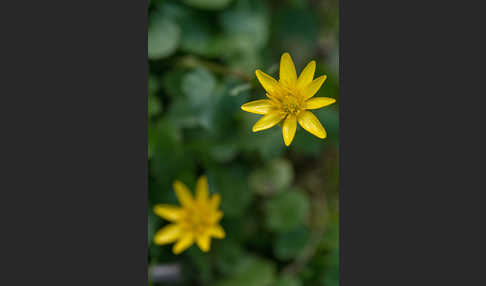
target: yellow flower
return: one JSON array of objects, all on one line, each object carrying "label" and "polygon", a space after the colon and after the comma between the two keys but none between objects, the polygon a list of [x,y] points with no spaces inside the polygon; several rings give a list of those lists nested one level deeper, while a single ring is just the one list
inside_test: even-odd
[{"label": "yellow flower", "polygon": [[180,207],[163,204],[157,204],[154,208],[155,214],[173,223],[164,227],[155,234],[154,241],[157,244],[162,245],[176,242],[172,249],[174,254],[178,254],[190,247],[196,242],[200,249],[205,252],[210,251],[210,243],[212,237],[221,239],[225,237],[225,233],[219,222],[223,216],[223,212],[218,209],[221,199],[219,195],[215,194],[210,197],[207,180],[206,176],[201,176],[197,182],[195,199],[191,194],[188,188],[181,182],[175,181],[173,185],[176,195],[182,207]]},{"label": "yellow flower", "polygon": [[291,57],[288,53],[284,53],[281,58],[280,65],[280,77],[279,81],[266,74],[260,70],[256,70],[256,76],[266,92],[268,99],[262,99],[249,102],[241,106],[242,110],[253,113],[265,115],[253,125],[252,131],[255,132],[270,128],[283,121],[282,132],[285,145],[289,146],[294,138],[297,126],[297,121],[305,130],[318,137],[324,139],[327,135],[326,131],[314,114],[308,110],[321,108],[329,105],[335,102],[335,99],[327,97],[320,97],[312,98],[320,88],[326,79],[326,75],[321,76],[313,80],[316,66],[315,60],[308,63],[298,78],[294,64]]}]

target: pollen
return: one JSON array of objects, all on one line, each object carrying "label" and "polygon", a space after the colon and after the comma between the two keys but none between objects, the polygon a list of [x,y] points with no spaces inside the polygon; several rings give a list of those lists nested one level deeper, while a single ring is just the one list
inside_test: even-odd
[{"label": "pollen", "polygon": [[284,113],[289,114],[297,115],[300,111],[304,109],[302,103],[293,95],[286,95],[282,100],[281,108]]},{"label": "pollen", "polygon": [[210,219],[211,215],[210,210],[206,209],[205,205],[200,205],[193,208],[187,208],[185,217],[182,222],[187,230],[195,233],[199,235],[203,234],[207,228],[211,226],[211,221]]}]

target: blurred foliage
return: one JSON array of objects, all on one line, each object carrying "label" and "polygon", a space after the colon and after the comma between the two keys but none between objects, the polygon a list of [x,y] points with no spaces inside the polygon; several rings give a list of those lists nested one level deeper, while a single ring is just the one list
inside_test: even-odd
[{"label": "blurred foliage", "polygon": [[[337,286],[339,279],[338,159],[339,133],[338,111],[339,97],[338,43],[338,0],[289,0],[285,1],[241,0],[151,0],[149,7],[148,55],[149,59],[148,99],[149,185],[149,212],[148,216],[149,246],[148,254],[149,264],[179,263],[182,267],[183,281],[175,284],[150,281],[150,285],[283,286],[301,286],[310,285]],[[328,79],[316,96],[336,97],[338,103],[314,112],[328,131],[328,138],[321,140],[299,128],[290,148],[284,146],[280,127],[275,127],[265,132],[252,133],[251,128],[260,116],[241,111],[240,105],[251,100],[264,98],[264,92],[254,76],[254,71],[259,68],[277,78],[279,60],[282,52],[290,52],[299,72],[309,60],[317,60],[316,75],[327,74]],[[157,246],[152,243],[153,233],[167,223],[152,213],[152,206],[157,203],[177,204],[171,183],[178,178],[193,189],[197,178],[201,174],[207,174],[211,192],[221,193],[224,217],[221,223],[228,235],[224,240],[213,240],[210,253],[202,253],[195,245],[178,257],[171,253],[171,246]]]}]

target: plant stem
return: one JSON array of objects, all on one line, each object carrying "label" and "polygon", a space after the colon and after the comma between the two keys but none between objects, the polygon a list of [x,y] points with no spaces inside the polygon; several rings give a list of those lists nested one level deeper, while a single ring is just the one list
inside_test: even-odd
[{"label": "plant stem", "polygon": [[204,67],[216,73],[233,76],[248,82],[252,80],[251,76],[244,72],[239,70],[231,69],[221,64],[209,61],[203,60],[193,56],[185,56],[180,60],[180,64],[187,67]]}]

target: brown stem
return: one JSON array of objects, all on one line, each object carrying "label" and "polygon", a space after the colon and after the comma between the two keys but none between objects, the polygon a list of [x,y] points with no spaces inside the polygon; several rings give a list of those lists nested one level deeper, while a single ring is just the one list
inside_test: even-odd
[{"label": "brown stem", "polygon": [[216,73],[233,76],[241,79],[248,82],[252,80],[252,77],[246,73],[240,70],[230,69],[224,65],[200,59],[193,56],[185,56],[179,61],[183,66],[190,67],[198,67],[202,66]]}]

